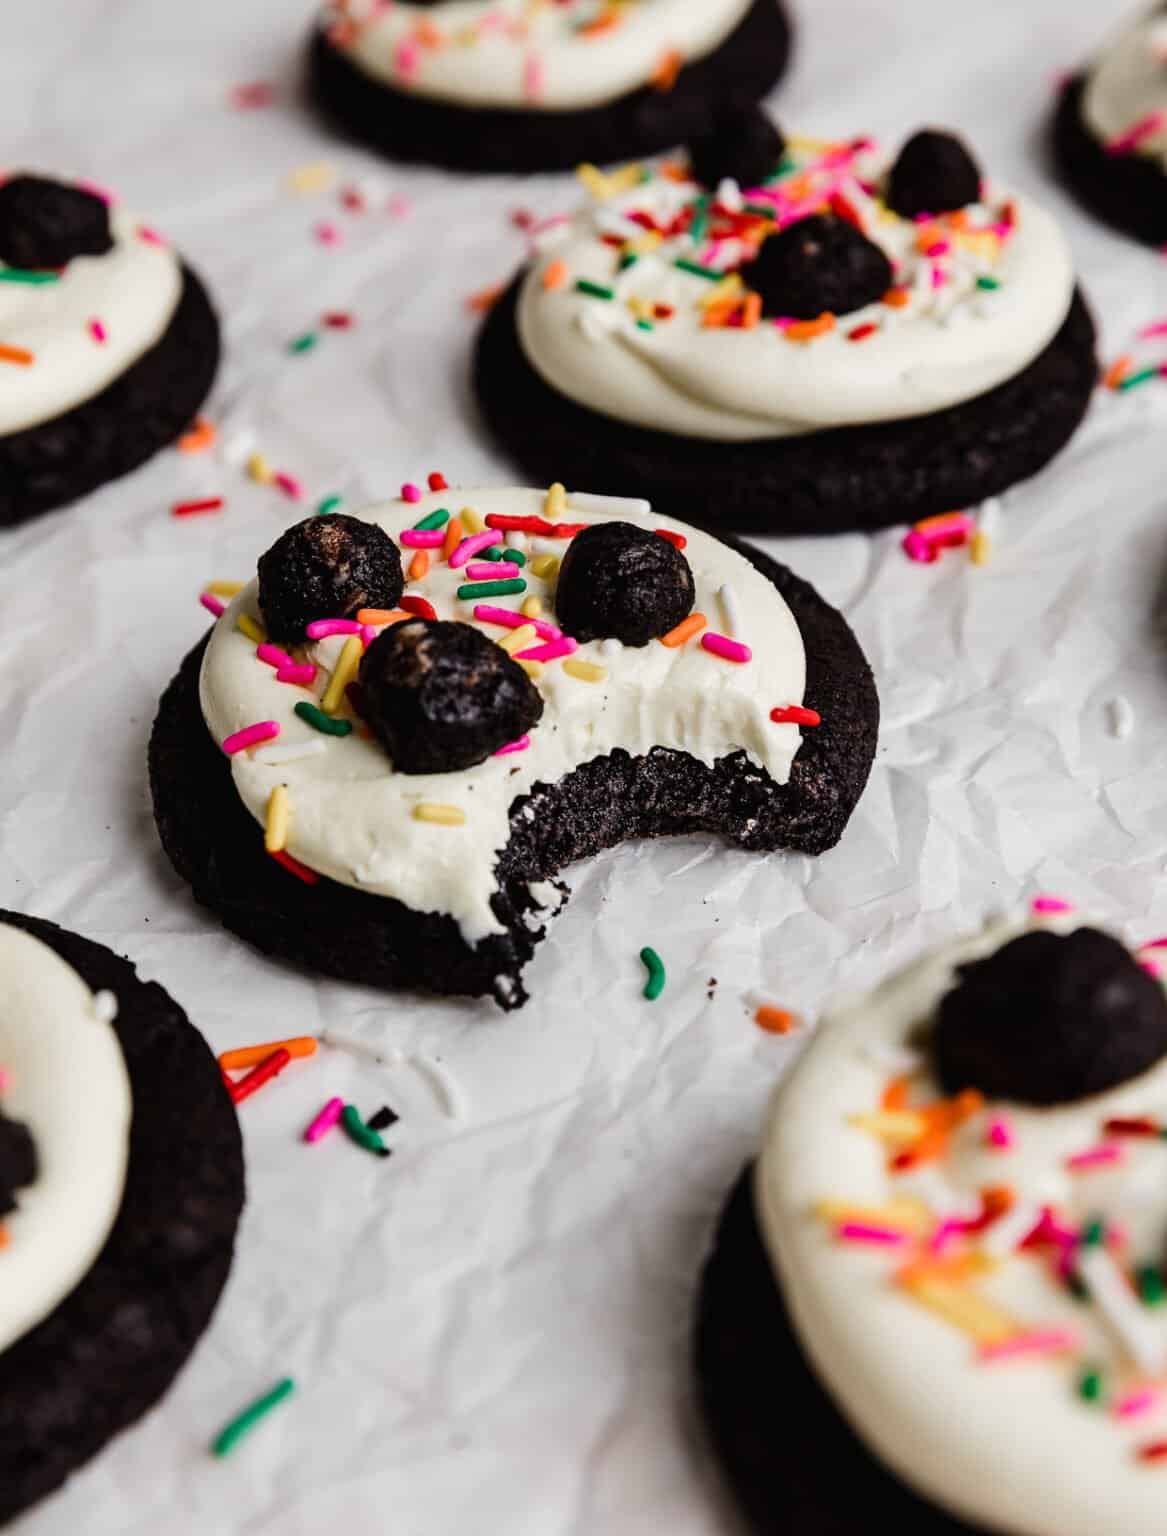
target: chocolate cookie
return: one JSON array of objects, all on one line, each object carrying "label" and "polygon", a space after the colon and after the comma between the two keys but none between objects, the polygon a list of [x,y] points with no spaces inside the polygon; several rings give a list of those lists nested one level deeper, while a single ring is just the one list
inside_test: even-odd
[{"label": "chocolate cookie", "polygon": [[714,51],[679,65],[669,85],[663,79],[600,104],[540,111],[538,100],[519,106],[469,106],[391,85],[366,72],[323,29],[314,33],[309,54],[309,86],[316,104],[346,132],[393,158],[428,162],[463,170],[516,172],[570,168],[582,162],[604,163],[623,157],[653,154],[708,130],[711,104],[731,98],[757,100],[767,94],[786,68],[791,39],[788,21],[778,0],[754,0],[740,21]]},{"label": "chocolate cookie", "polygon": [[115,1030],[130,1081],[133,1107],[124,1190],[114,1225],[92,1268],[51,1313],[0,1354],[0,1523],[6,1522],[49,1493],[156,1403],[172,1382],[209,1322],[228,1274],[243,1197],[243,1161],[237,1118],[212,1055],[179,1006],[156,984],[140,980],[131,964],[105,948],[42,920],[0,911],[0,922],[25,930],[57,953],[92,990],[110,990],[117,999]]}]

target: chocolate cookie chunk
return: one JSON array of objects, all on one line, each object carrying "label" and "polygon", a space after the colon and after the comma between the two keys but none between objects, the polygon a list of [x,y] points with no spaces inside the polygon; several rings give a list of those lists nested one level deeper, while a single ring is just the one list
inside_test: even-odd
[{"label": "chocolate cookie chunk", "polygon": [[402,595],[404,580],[400,556],[395,542],[378,526],[346,515],[313,516],[289,528],[258,561],[259,603],[269,638],[276,643],[293,643],[304,640],[307,625],[316,619],[350,618],[361,608],[393,609]]},{"label": "chocolate cookie chunk", "polygon": [[743,280],[762,296],[762,314],[812,320],[825,312],[842,315],[878,301],[893,284],[892,266],[885,253],[848,220],[819,213],[792,224],[764,241],[755,260],[742,269]]},{"label": "chocolate cookie chunk", "polygon": [[683,553],[667,539],[627,523],[615,521],[597,524],[574,537],[562,562],[556,589],[556,610],[564,631],[579,641],[613,637],[636,648],[674,629],[692,610],[695,594],[692,572]]},{"label": "chocolate cookie chunk", "polygon": [[83,188],[36,176],[18,175],[0,184],[0,260],[11,267],[37,270],[62,268],[76,256],[103,256],[112,246],[107,204]]}]

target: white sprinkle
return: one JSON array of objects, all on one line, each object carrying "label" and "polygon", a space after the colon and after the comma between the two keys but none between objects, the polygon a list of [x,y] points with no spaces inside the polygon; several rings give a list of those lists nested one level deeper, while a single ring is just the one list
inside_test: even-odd
[{"label": "white sprinkle", "polygon": [[1076,1272],[1085,1283],[1091,1299],[1135,1365],[1151,1377],[1161,1374],[1167,1364],[1167,1352],[1163,1333],[1157,1321],[1142,1308],[1130,1289],[1123,1274],[1108,1251],[1101,1244],[1082,1248],[1076,1260]]},{"label": "white sprinkle", "polygon": [[623,649],[623,642],[616,637],[608,637],[600,642],[599,647],[600,653],[606,657],[613,657],[621,653]]},{"label": "white sprinkle", "polygon": [[905,1046],[884,1041],[874,1040],[865,1044],[862,1048],[862,1055],[872,1064],[881,1069],[886,1069],[894,1075],[903,1076],[911,1075],[919,1071],[924,1064],[924,1059],[921,1053]]},{"label": "white sprinkle", "polygon": [[102,1023],[109,1024],[115,1020],[118,1014],[119,1007],[117,998],[111,990],[101,990],[93,995],[92,1013],[95,1019]]},{"label": "white sprinkle", "polygon": [[734,178],[722,178],[717,187],[715,196],[717,202],[730,212],[740,212],[743,205],[743,197],[739,184]]},{"label": "white sprinkle", "polygon": [[507,530],[504,536],[504,542],[506,547],[519,550],[525,553],[527,550],[528,536],[520,530]]},{"label": "white sprinkle", "polygon": [[1110,732],[1115,739],[1125,740],[1132,734],[1135,723],[1134,709],[1125,695],[1117,695],[1109,701],[1107,708]]},{"label": "white sprinkle", "polygon": [[651,504],[648,500],[639,498],[625,498],[570,490],[568,494],[568,504],[574,510],[604,512],[629,516],[648,515],[651,510]]},{"label": "white sprinkle", "polygon": [[252,754],[253,761],[275,766],[319,755],[326,751],[327,745],[322,739],[315,738],[302,742],[279,743],[256,749]]},{"label": "white sprinkle", "polygon": [[728,584],[724,584],[718,588],[717,596],[721,611],[724,630],[730,638],[740,637],[740,618],[736,596],[732,588]]},{"label": "white sprinkle", "polygon": [[985,1230],[980,1239],[980,1246],[989,1256],[1002,1258],[1013,1252],[1029,1235],[1041,1221],[1041,1207],[1033,1203],[1020,1202],[995,1221]]},{"label": "white sprinkle", "polygon": [[643,227],[617,210],[601,206],[595,210],[594,223],[601,233],[614,235],[626,239],[636,239],[644,234]]},{"label": "white sprinkle", "polygon": [[564,540],[531,536],[529,542],[529,554],[536,556],[544,554],[551,554],[562,557],[565,552],[567,546]]},{"label": "white sprinkle", "polygon": [[978,508],[977,523],[978,531],[985,533],[991,540],[995,537],[1000,520],[1001,510],[1001,501],[999,497],[989,497]]},{"label": "white sprinkle", "polygon": [[464,1106],[460,1091],[446,1070],[434,1059],[426,1056],[418,1055],[411,1059],[413,1066],[430,1082],[440,1105],[449,1118],[456,1120],[462,1118]]},{"label": "white sprinkle", "polygon": [[238,467],[243,465],[255,450],[257,441],[256,433],[248,428],[241,428],[231,434],[222,444],[222,458],[230,465]]},{"label": "white sprinkle", "polygon": [[400,1065],[404,1059],[403,1053],[397,1048],[380,1048],[362,1039],[326,1027],[320,1033],[318,1038],[325,1044],[379,1065],[391,1067]]}]

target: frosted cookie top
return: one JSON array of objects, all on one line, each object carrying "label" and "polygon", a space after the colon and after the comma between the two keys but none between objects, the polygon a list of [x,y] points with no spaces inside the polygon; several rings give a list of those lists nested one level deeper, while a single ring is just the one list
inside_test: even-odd
[{"label": "frosted cookie top", "polygon": [[1059,917],[1003,925],[940,948],[827,1018],[772,1103],[756,1178],[756,1204],[766,1243],[802,1344],[848,1420],[899,1479],[976,1527],[1025,1536],[1096,1536],[1101,1530],[1151,1536],[1163,1525],[1154,1465],[1167,1451],[1167,1313],[1161,1307],[1167,1227],[1167,1009],[1150,949],[1134,957],[1108,937]]},{"label": "frosted cookie top", "polygon": [[1118,28],[1086,70],[1081,112],[1092,133],[1116,154],[1136,154],[1154,161],[1167,173],[1167,5],[1160,3],[1149,13]]},{"label": "frosted cookie top", "polygon": [[111,1230],[121,1204],[128,1156],[131,1092],[122,1052],[110,1021],[117,1005],[109,994],[95,996],[76,972],[49,947],[20,928],[0,923],[0,1063],[5,1078],[0,1100],[5,1116],[25,1128],[35,1150],[34,1178],[13,1192],[16,1207],[3,1217],[7,1241],[0,1248],[0,1352],[8,1347],[55,1309],[91,1268]]},{"label": "frosted cookie top", "polygon": [[541,0],[442,0],[428,4],[371,0],[341,0],[325,10],[328,39],[367,74],[394,87],[462,106],[523,108],[551,111],[599,106],[653,82],[665,88],[683,64],[710,53],[724,41],[746,14],[752,0]]},{"label": "frosted cookie top", "polygon": [[[214,626],[201,673],[201,702],[208,730],[230,753],[234,784],[252,816],[269,825],[274,795],[286,807],[286,851],[303,864],[344,884],[399,900],[417,911],[450,914],[470,944],[503,929],[492,908],[499,856],[508,841],[510,806],[537,783],[553,784],[576,767],[620,748],[635,756],[659,747],[685,751],[707,766],[738,751],[784,784],[801,740],[797,722],[782,713],[802,703],[807,663],[797,622],[774,586],[734,549],[638,501],[531,489],[439,489],[370,508],[359,519],[383,530],[401,549],[407,581],[398,607],[387,611],[356,610],[346,621],[320,612],[301,645],[265,643],[258,582],[247,583]],[[414,617],[460,621],[510,649],[533,687],[529,729],[456,771],[430,771],[425,761],[395,765],[381,740],[372,737],[345,691],[368,647],[387,629]],[[567,615],[558,573],[582,536],[605,525],[621,525],[649,543],[659,535],[682,549],[693,584],[679,612],[694,611],[674,633],[639,644],[584,636],[589,631]]]},{"label": "frosted cookie top", "polygon": [[176,253],[151,230],[126,211],[109,203],[108,194],[13,171],[0,184],[0,437],[53,419],[99,394],[160,340],[177,308],[182,288],[181,266]]},{"label": "frosted cookie top", "polygon": [[[1068,314],[1075,284],[1068,245],[1052,217],[1030,200],[984,182],[959,142],[931,132],[912,139],[894,163],[868,139],[837,143],[793,138],[762,164],[754,155],[744,183],[720,168],[735,161],[731,143],[722,156],[702,154],[702,181],[680,165],[628,166],[609,175],[584,169],[593,202],[577,216],[547,229],[521,287],[517,331],[528,361],[545,380],[573,400],[627,424],[724,442],[760,439],[933,413],[985,392],[1019,373],[1051,342]],[[904,161],[957,158],[961,175],[936,180],[938,203],[919,205],[931,173],[902,175]],[[896,203],[897,179],[913,193]]]}]

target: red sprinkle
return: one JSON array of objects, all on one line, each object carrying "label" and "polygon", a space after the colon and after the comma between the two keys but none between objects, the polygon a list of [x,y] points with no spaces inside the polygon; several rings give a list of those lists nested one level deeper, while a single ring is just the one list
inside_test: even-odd
[{"label": "red sprinkle", "polygon": [[682,535],[672,530],[658,528],[654,530],[656,534],[671,543],[679,550],[684,550],[687,544],[687,539]]},{"label": "red sprinkle", "polygon": [[203,499],[177,503],[172,506],[172,516],[183,517],[219,511],[224,506],[224,497],[211,497]]},{"label": "red sprinkle", "polygon": [[320,877],[317,873],[301,863],[284,850],[270,851],[270,856],[283,867],[306,884],[311,885],[318,883]]},{"label": "red sprinkle", "polygon": [[1146,1117],[1120,1118],[1108,1119],[1104,1124],[1104,1134],[1116,1136],[1153,1137],[1160,1135],[1160,1128],[1157,1123]]},{"label": "red sprinkle", "polygon": [[1156,1462],[1167,1459],[1167,1440],[1157,1440],[1149,1443],[1139,1448],[1138,1456],[1141,1461],[1150,1462]]},{"label": "red sprinkle", "polygon": [[404,610],[431,620],[437,619],[436,612],[431,603],[421,596],[406,594],[401,597],[398,606]]},{"label": "red sprinkle", "polygon": [[292,1059],[289,1051],[284,1047],[280,1047],[264,1059],[240,1079],[230,1084],[229,1092],[234,1103],[238,1104],[253,1094],[285,1068]]},{"label": "red sprinkle", "polygon": [[275,99],[276,93],[274,86],[265,82],[255,82],[238,86],[231,92],[231,100],[235,107],[244,110],[254,109],[270,106]]},{"label": "red sprinkle", "polygon": [[862,232],[866,232],[860,215],[853,203],[840,192],[836,192],[830,197],[829,204],[832,211],[841,218],[850,223]]},{"label": "red sprinkle", "polygon": [[552,537],[557,526],[538,516],[520,516],[490,513],[484,519],[487,528],[502,531],[515,531]]},{"label": "red sprinkle", "polygon": [[323,322],[326,327],[334,329],[348,329],[352,328],[354,321],[352,314],[348,312],[326,312],[323,317]]},{"label": "red sprinkle", "polygon": [[443,475],[439,472],[432,472],[428,476],[427,481],[430,491],[437,492],[448,489],[448,483]]},{"label": "red sprinkle", "polygon": [[557,523],[551,525],[550,536],[565,539],[575,537],[591,525],[584,523],[573,524]]},{"label": "red sprinkle", "polygon": [[856,327],[848,333],[848,339],[855,342],[860,342],[878,331],[879,327],[875,322],[867,322]]},{"label": "red sprinkle", "polygon": [[821,724],[821,716],[818,711],[800,706],[786,706],[773,708],[770,713],[771,720],[776,723],[791,723],[808,727],[814,727]]}]

